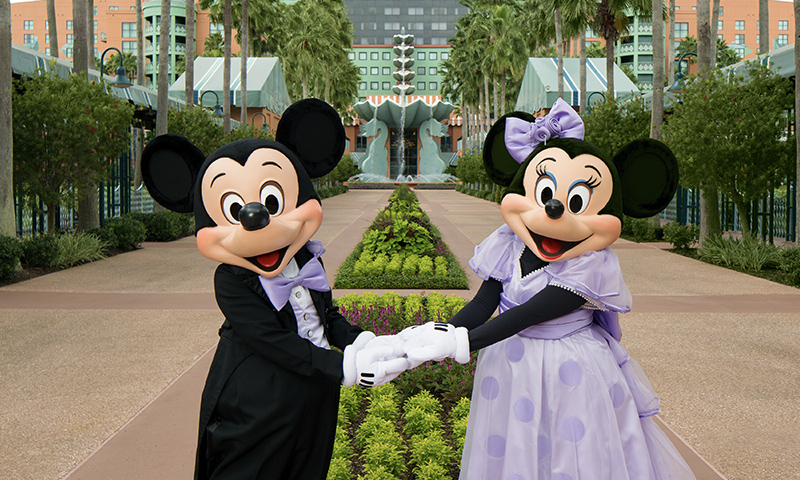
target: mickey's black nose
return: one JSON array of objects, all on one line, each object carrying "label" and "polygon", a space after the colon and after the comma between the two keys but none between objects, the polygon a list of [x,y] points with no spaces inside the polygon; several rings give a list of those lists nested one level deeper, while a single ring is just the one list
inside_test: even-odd
[{"label": "mickey's black nose", "polygon": [[254,231],[265,227],[270,223],[269,213],[264,204],[256,202],[251,202],[244,206],[240,211],[238,217],[243,228],[247,231]]},{"label": "mickey's black nose", "polygon": [[564,207],[563,203],[556,199],[549,199],[545,204],[545,211],[548,217],[552,219],[559,219],[563,215],[564,211]]}]

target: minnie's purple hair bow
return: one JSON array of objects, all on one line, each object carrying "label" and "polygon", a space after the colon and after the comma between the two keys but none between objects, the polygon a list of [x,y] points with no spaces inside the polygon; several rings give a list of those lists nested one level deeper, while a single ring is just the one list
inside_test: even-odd
[{"label": "minnie's purple hair bow", "polygon": [[581,117],[560,97],[554,104],[549,113],[543,117],[536,118],[535,122],[531,122],[515,117],[507,117],[504,138],[506,147],[511,156],[519,163],[523,163],[534,149],[541,143],[553,138],[569,138],[583,140],[584,136],[584,127]]}]

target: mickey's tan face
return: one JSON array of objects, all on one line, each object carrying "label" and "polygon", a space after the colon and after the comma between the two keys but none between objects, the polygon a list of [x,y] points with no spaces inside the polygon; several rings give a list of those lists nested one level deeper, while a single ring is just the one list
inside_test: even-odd
[{"label": "mickey's tan face", "polygon": [[621,222],[616,216],[599,214],[609,201],[613,191],[612,173],[602,160],[589,154],[583,154],[571,159],[565,151],[558,148],[548,148],[538,153],[531,161],[525,173],[524,180],[525,195],[507,194],[501,203],[501,213],[507,224],[539,258],[547,262],[558,261],[576,257],[588,251],[597,251],[609,246],[620,236]]},{"label": "mickey's tan face", "polygon": [[[290,260],[320,227],[322,220],[322,210],[319,201],[310,200],[297,207],[297,202],[299,191],[297,174],[291,161],[278,150],[262,148],[252,151],[244,166],[229,158],[221,158],[213,162],[203,175],[201,188],[203,201],[206,211],[217,226],[204,228],[197,232],[197,244],[201,253],[209,259],[245,268],[267,277],[273,277],[279,275]],[[240,221],[240,212],[246,209],[254,214]]]}]

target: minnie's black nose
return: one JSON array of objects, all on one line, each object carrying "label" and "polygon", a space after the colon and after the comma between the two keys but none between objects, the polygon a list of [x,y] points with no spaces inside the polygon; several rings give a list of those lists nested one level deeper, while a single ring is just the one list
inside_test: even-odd
[{"label": "minnie's black nose", "polygon": [[552,219],[559,219],[563,215],[564,211],[564,207],[563,203],[556,199],[549,199],[545,204],[545,211],[548,217]]},{"label": "minnie's black nose", "polygon": [[253,231],[261,229],[267,226],[270,222],[269,213],[264,204],[256,202],[251,202],[244,206],[240,211],[238,217],[243,228],[247,231]]}]

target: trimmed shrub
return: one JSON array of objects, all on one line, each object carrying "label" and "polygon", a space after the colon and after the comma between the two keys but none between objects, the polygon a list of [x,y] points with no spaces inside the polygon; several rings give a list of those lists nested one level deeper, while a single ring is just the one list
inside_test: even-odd
[{"label": "trimmed shrub", "polygon": [[0,235],[0,279],[9,279],[13,277],[16,271],[17,266],[20,260],[21,252],[20,242],[14,237],[4,235]]},{"label": "trimmed shrub", "polygon": [[47,268],[55,266],[58,260],[59,253],[58,240],[54,235],[33,235],[22,239],[21,244],[21,254],[20,261],[26,265],[32,267]]},{"label": "trimmed shrub", "polygon": [[699,234],[699,226],[690,224],[688,225],[683,225],[677,222],[670,222],[663,226],[664,240],[672,244],[673,248],[679,250],[687,250],[698,240]]},{"label": "trimmed shrub", "polygon": [[350,461],[345,458],[335,456],[331,459],[326,480],[351,480],[350,469]]},{"label": "trimmed shrub", "polygon": [[456,454],[453,448],[445,442],[441,432],[432,432],[432,434],[426,435],[416,435],[412,437],[411,444],[411,462],[413,465],[420,466],[432,463],[438,464],[445,467],[456,459]]},{"label": "trimmed shrub", "polygon": [[418,407],[413,407],[405,411],[404,416],[406,423],[403,431],[409,436],[420,435],[426,436],[437,430],[441,430],[442,426],[442,422],[438,415],[427,412]]},{"label": "trimmed shrub", "polygon": [[109,243],[109,247],[126,251],[133,250],[139,247],[146,238],[146,228],[143,223],[130,215],[122,215],[124,216],[113,218],[108,218],[105,222],[104,230],[108,232],[107,238],[103,238]]},{"label": "trimmed shrub", "polygon": [[59,251],[59,259],[57,263],[58,267],[65,268],[105,258],[108,244],[93,234],[79,233],[69,233],[58,237]]},{"label": "trimmed shrub", "polygon": [[190,221],[193,222],[189,217],[185,217],[175,212],[163,210],[152,213],[135,213],[129,214],[134,218],[144,224],[146,228],[146,240],[159,242],[164,241],[170,241],[181,237],[187,235],[187,230],[194,229],[188,227]]},{"label": "trimmed shrub", "polygon": [[781,251],[781,256],[779,268],[786,273],[789,281],[795,285],[800,286],[800,247],[795,247],[791,248],[787,248]]}]

